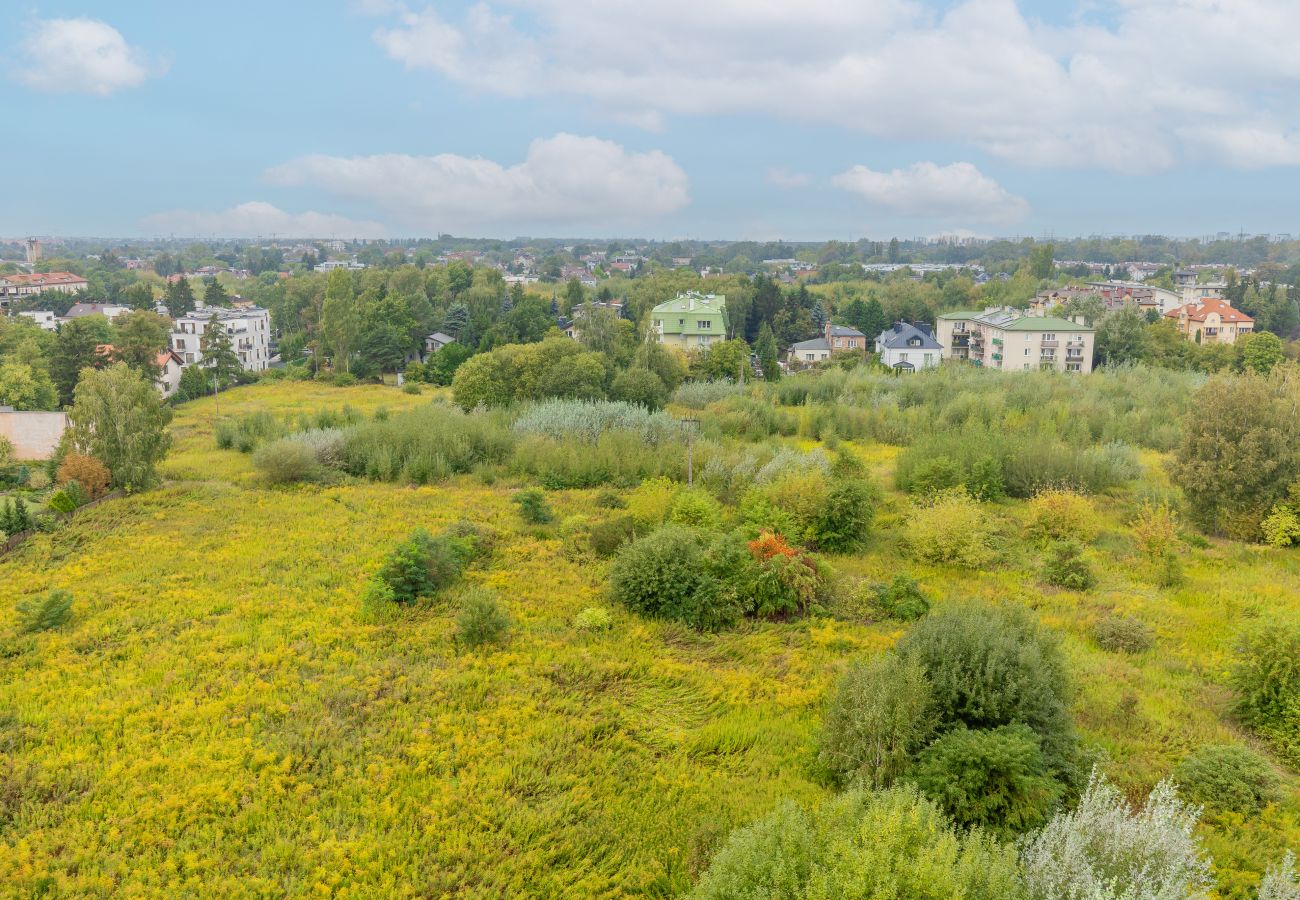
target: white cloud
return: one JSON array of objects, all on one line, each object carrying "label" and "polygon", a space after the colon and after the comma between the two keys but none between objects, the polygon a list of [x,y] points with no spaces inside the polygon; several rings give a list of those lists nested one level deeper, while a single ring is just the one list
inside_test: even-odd
[{"label": "white cloud", "polygon": [[38,20],[19,48],[16,72],[17,80],[31,88],[48,92],[82,93],[105,96],[121,89],[138,86],[153,74],[161,72],[164,66],[151,62],[142,51],[129,45],[119,31],[104,22],[88,18]]},{"label": "white cloud", "polygon": [[[1109,0],[1077,0],[1068,26],[1050,25],[1025,15],[1014,0],[965,0],[941,10],[914,0],[660,0],[498,0],[473,6],[462,19],[448,19],[432,8],[403,12],[374,34],[379,47],[409,69],[430,69],[474,89],[512,96],[562,95],[584,97],[620,120],[661,124],[663,114],[706,116],[753,113],[842,126],[891,139],[960,141],[1016,162],[1043,166],[1096,167],[1133,173],[1163,170],[1190,156],[1247,165],[1294,161],[1287,135],[1300,129],[1300,56],[1282,36],[1300,33],[1300,3],[1287,0]],[[1255,130],[1233,141],[1197,140],[1182,130]],[[1264,151],[1234,145],[1262,141]]]},{"label": "white cloud", "polygon": [[524,161],[508,167],[491,160],[448,154],[421,156],[387,154],[348,158],[318,155],[302,157],[267,171],[271,183],[290,186],[315,185],[342,197],[369,201],[402,223],[428,233],[477,227],[487,224],[565,224],[627,221],[675,212],[689,203],[688,177],[672,159],[658,150],[633,154],[614,142],[560,133],[552,138],[533,140]]},{"label": "white cloud", "polygon": [[1024,199],[1012,194],[968,162],[958,162],[943,167],[931,162],[918,162],[908,168],[882,172],[858,165],[834,177],[831,181],[835,186],[859,196],[871,206],[907,217],[950,220],[956,219],[1004,224],[1023,219],[1029,212],[1029,205]]},{"label": "white cloud", "polygon": [[811,177],[807,174],[795,172],[783,167],[775,167],[767,170],[766,177],[767,182],[773,186],[790,189],[805,187],[811,183]]},{"label": "white cloud", "polygon": [[386,236],[386,228],[375,222],[354,220],[344,216],[315,212],[289,213],[267,202],[250,201],[219,212],[175,210],[147,216],[140,224],[147,233],[187,236],[248,237],[273,234],[285,237],[319,238],[324,237],[355,238],[380,238]]}]

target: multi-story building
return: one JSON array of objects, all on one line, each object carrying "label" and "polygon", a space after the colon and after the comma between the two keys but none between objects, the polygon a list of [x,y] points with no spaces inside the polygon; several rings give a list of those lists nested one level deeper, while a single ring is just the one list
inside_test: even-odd
[{"label": "multi-story building", "polygon": [[269,312],[263,308],[233,309],[210,307],[199,307],[194,312],[176,319],[171,336],[171,348],[179,355],[186,365],[199,363],[202,355],[202,338],[215,314],[218,325],[224,328],[231,338],[232,348],[239,358],[245,371],[261,372],[269,366],[270,320]]},{"label": "multi-story building", "polygon": [[1166,313],[1165,317],[1173,321],[1181,333],[1197,344],[1211,343],[1234,344],[1241,335],[1253,332],[1253,318],[1231,306],[1227,301],[1213,297],[1208,299],[1189,302]]},{"label": "multi-story building", "polygon": [[0,305],[7,305],[14,300],[40,295],[47,292],[76,293],[89,287],[88,281],[80,276],[66,272],[39,273],[0,275]]},{"label": "multi-story building", "polygon": [[685,350],[706,349],[713,343],[726,340],[729,323],[724,295],[706,294],[690,291],[656,306],[652,309],[652,332],[659,343]]},{"label": "multi-story building", "polygon": [[961,311],[938,316],[937,335],[943,358],[967,360],[978,366],[1007,371],[1047,369],[1076,373],[1088,373],[1092,371],[1095,330],[1081,323],[1050,316],[1030,316],[1009,308],[991,308],[981,312]]}]

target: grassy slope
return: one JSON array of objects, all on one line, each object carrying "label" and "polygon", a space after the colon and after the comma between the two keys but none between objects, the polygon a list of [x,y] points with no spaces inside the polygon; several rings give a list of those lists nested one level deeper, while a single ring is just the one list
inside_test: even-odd
[{"label": "grassy slope", "polygon": [[[890,628],[823,621],[752,626],[710,637],[616,613],[609,635],[582,635],[569,625],[579,609],[601,602],[601,571],[565,557],[560,542],[518,525],[505,481],[489,487],[467,477],[433,489],[364,484],[283,492],[258,489],[246,456],[213,449],[208,400],[180,408],[166,488],[91,509],[57,535],[38,537],[0,565],[4,602],[56,586],[74,591],[76,619],[66,628],[30,639],[0,636],[0,882],[25,895],[44,879],[73,894],[337,895],[673,894],[687,886],[702,857],[728,828],[762,814],[780,798],[818,797],[814,740],[823,693],[854,654],[886,647],[897,635]],[[982,574],[907,565],[942,602],[973,596],[1006,597],[1032,605],[1063,631],[1082,689],[1077,715],[1087,735],[1110,755],[1109,770],[1134,794],[1151,785],[1191,746],[1235,737],[1223,721],[1229,697],[1222,683],[1234,632],[1250,616],[1300,617],[1300,569],[1296,556],[1226,544],[1189,554],[1187,587],[1168,593],[1152,588],[1126,553],[1123,503],[1114,503],[1094,554],[1104,584],[1086,598],[1037,586],[1032,553],[1016,543],[1007,566]],[[518,625],[508,649],[488,655],[456,653],[449,602],[382,626],[358,623],[356,597],[386,549],[418,524],[433,529],[462,516],[500,528],[504,537],[489,567],[470,578],[499,589]],[[1239,885],[1300,835],[1300,788],[1292,778],[1285,803],[1248,822],[1204,829],[1228,885]],[[244,388],[222,398],[222,410],[400,407],[428,400],[387,389],[284,384]],[[1087,623],[1111,606],[1145,617],[1160,631],[1158,650],[1133,659],[1102,653],[1086,639]],[[882,578],[898,570],[896,531],[886,528],[867,554],[835,562],[846,572]],[[553,501],[561,515],[591,512],[591,492],[567,492]],[[889,447],[862,453],[883,477],[894,455]],[[997,511],[1011,524],[1021,511],[1010,503]]]}]

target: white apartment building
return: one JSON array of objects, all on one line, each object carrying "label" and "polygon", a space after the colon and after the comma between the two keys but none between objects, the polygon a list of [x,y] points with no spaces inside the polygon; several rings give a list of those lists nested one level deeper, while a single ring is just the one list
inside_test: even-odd
[{"label": "white apartment building", "polygon": [[938,316],[936,336],[944,358],[966,360],[977,366],[1006,371],[1025,371],[1045,369],[1084,374],[1092,371],[1095,330],[1081,323],[1050,316],[1030,316],[1009,308],[993,308],[978,312],[961,311]]},{"label": "white apartment building", "polygon": [[41,329],[48,331],[56,331],[58,326],[56,314],[52,311],[44,310],[34,310],[30,311],[20,311],[18,315],[32,319]]},{"label": "white apartment building", "polygon": [[199,363],[202,353],[202,337],[215,313],[218,322],[230,336],[233,350],[238,356],[245,371],[258,372],[266,370],[269,364],[270,322],[269,311],[263,308],[233,309],[210,307],[201,307],[189,314],[176,319],[171,336],[171,348],[179,355],[186,365]]}]

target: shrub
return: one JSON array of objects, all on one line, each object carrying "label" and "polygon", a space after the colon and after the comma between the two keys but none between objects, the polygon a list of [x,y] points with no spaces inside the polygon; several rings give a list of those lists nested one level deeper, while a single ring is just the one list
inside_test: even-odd
[{"label": "shrub", "polygon": [[314,479],[317,472],[317,461],[312,449],[303,443],[290,438],[284,438],[259,448],[253,455],[253,465],[260,472],[267,483],[273,485],[290,484]]},{"label": "shrub", "polygon": [[641,405],[624,402],[554,399],[532,404],[527,407],[514,422],[513,431],[520,435],[536,435],[563,441],[573,441],[594,444],[607,432],[630,432],[647,445],[677,442],[683,435],[681,422],[666,413],[652,411]]},{"label": "shrub", "polygon": [[825,552],[838,553],[848,552],[860,545],[866,538],[874,518],[878,495],[870,483],[861,479],[846,479],[836,481],[831,487],[811,526],[809,536],[814,547]]},{"label": "shrub", "polygon": [[538,488],[531,488],[519,492],[511,499],[519,509],[520,516],[524,522],[537,525],[550,523],[554,521],[554,514],[543,491]]},{"label": "shrub", "polygon": [[689,896],[698,900],[775,900],[779,898],[908,898],[912,900],[946,900],[957,896],[969,900],[1020,900],[1023,896],[1014,851],[979,833],[958,834],[937,807],[908,786],[880,792],[857,789],[827,799],[810,813],[787,801],[762,820],[731,833]]},{"label": "shrub", "polygon": [[1082,555],[1082,548],[1075,541],[1060,541],[1052,545],[1044,565],[1042,576],[1045,582],[1052,585],[1078,591],[1090,590],[1097,584],[1097,578]]},{"label": "shrub", "polygon": [[1275,729],[1284,725],[1300,700],[1300,629],[1271,623],[1243,637],[1238,646],[1237,661],[1231,672],[1231,682],[1237,694],[1237,710],[1246,723],[1258,729]]},{"label": "shrub", "polygon": [[[513,438],[499,415],[467,414],[443,406],[429,405],[392,416],[385,422],[366,422],[346,430],[340,452],[345,470],[351,474],[379,481],[400,481],[423,484],[439,481],[457,473],[466,473],[483,463],[494,464],[504,462],[513,447]],[[338,422],[317,420],[314,424],[322,428],[336,426]]]},{"label": "shrub", "polygon": [[938,456],[920,462],[914,468],[907,488],[910,492],[925,495],[929,495],[952,489],[963,484],[962,474],[957,464],[947,456]]},{"label": "shrub", "polygon": [[1026,526],[1026,533],[1032,539],[1044,545],[1054,541],[1075,541],[1086,543],[1095,538],[1097,531],[1097,516],[1092,502],[1086,497],[1071,490],[1059,489],[1046,489],[1035,494],[1028,504],[1029,520]]},{"label": "shrub", "polygon": [[1155,504],[1148,500],[1143,504],[1132,524],[1136,546],[1141,554],[1151,561],[1158,561],[1175,553],[1179,545],[1179,527],[1176,515],[1166,503]]},{"label": "shrub", "polygon": [[799,549],[791,546],[779,535],[766,532],[747,544],[747,549],[757,565],[727,572],[727,576],[733,583],[738,583],[749,599],[747,606],[754,615],[764,618],[793,615],[805,612],[816,602],[821,588],[822,572],[815,558]]},{"label": "shrub", "polygon": [[873,787],[887,787],[907,771],[913,754],[923,746],[933,731],[933,699],[924,670],[916,661],[904,659],[891,652],[873,658],[854,662],[840,679],[823,720],[819,759],[843,783],[854,781]]},{"label": "shrub", "polygon": [[455,582],[468,564],[484,552],[485,539],[472,525],[455,525],[434,539],[422,528],[415,529],[405,541],[395,547],[385,558],[374,578],[389,588],[393,603],[409,604],[422,597],[432,597]]},{"label": "shrub", "polygon": [[881,618],[902,621],[913,621],[925,615],[930,610],[930,602],[921,590],[917,581],[909,576],[901,574],[896,576],[889,584],[871,584],[868,589],[867,606]]},{"label": "shrub", "polygon": [[608,609],[598,606],[585,608],[577,614],[574,620],[574,627],[579,630],[588,631],[600,631],[609,629],[612,625],[612,617]]},{"label": "shrub", "polygon": [[71,616],[72,596],[69,592],[61,590],[52,590],[39,599],[33,598],[21,600],[16,604],[17,616],[17,628],[20,633],[27,634],[49,630],[60,627],[68,621]]},{"label": "shrub", "polygon": [[965,479],[965,486],[972,497],[982,502],[992,502],[1003,498],[1006,492],[1001,464],[993,457],[985,457],[975,461]]},{"label": "shrub", "polygon": [[1064,659],[1055,636],[1041,625],[1030,611],[1017,607],[991,606],[972,602],[920,620],[897,644],[897,653],[923,667],[933,690],[936,718],[942,731],[961,725],[974,729],[989,729],[1012,724],[1026,724],[1038,734],[1049,766],[1064,781],[1076,777],[1076,738],[1069,710],[1072,692]]},{"label": "shrub", "polygon": [[1181,761],[1175,771],[1174,779],[1183,793],[1189,800],[1222,810],[1245,813],[1254,811],[1279,798],[1279,778],[1265,759],[1247,747],[1232,744],[1202,746]]},{"label": "shrub", "polygon": [[1178,798],[1170,782],[1159,783],[1139,811],[1130,810],[1121,793],[1095,772],[1076,809],[1056,814],[1043,829],[1027,841],[1022,852],[1022,866],[1030,896],[1044,898],[1083,898],[1120,897],[1133,900],[1163,900],[1167,898],[1201,897],[1213,886],[1209,861],[1203,854],[1194,832],[1198,811]]},{"label": "shrub", "polygon": [[1092,627],[1091,632],[1094,639],[1102,649],[1113,652],[1141,653],[1151,649],[1155,642],[1154,630],[1142,620],[1122,615],[1111,615],[1098,620]]},{"label": "shrub", "polygon": [[592,551],[601,557],[610,557],[622,546],[635,538],[636,522],[631,516],[623,515],[597,522],[591,525],[588,535],[588,542]]},{"label": "shrub", "polygon": [[615,560],[610,573],[610,588],[613,598],[634,612],[650,617],[676,620],[701,630],[715,630],[730,624],[739,617],[741,609],[727,598],[706,554],[708,542],[704,533],[684,526],[671,525],[661,527],[647,536],[624,546]]},{"label": "shrub", "polygon": [[627,505],[621,494],[617,491],[610,489],[602,489],[595,497],[593,502],[596,507],[604,509],[625,509]]},{"label": "shrub", "polygon": [[946,562],[969,568],[978,568],[991,562],[996,556],[988,514],[961,488],[936,495],[928,501],[915,506],[907,520],[904,542],[912,555],[921,560],[932,562]]},{"label": "shrub", "polygon": [[1296,859],[1294,853],[1288,850],[1278,864],[1269,868],[1266,872],[1258,890],[1257,900],[1296,900],[1300,895],[1300,874],[1296,867]]},{"label": "shrub", "polygon": [[[7,537],[30,530],[33,526],[32,518],[25,500],[21,497],[6,498],[0,508],[0,531]],[[69,495],[66,490],[58,492],[47,501],[47,505],[61,512],[70,512],[76,508],[78,504]],[[66,511],[58,509],[54,506],[55,498],[62,495],[69,507]]]},{"label": "shrub", "polygon": [[472,649],[503,643],[507,636],[511,623],[509,616],[502,607],[495,593],[485,588],[477,588],[467,592],[462,599],[457,619],[457,641]]},{"label": "shrub", "polygon": [[358,382],[357,377],[350,372],[340,372],[333,375],[331,379],[332,384],[337,387],[348,387],[355,386]]},{"label": "shrub", "polygon": [[[89,502],[79,483],[72,481],[51,495],[46,502],[47,507],[53,511],[67,515]],[[20,498],[17,503],[22,503]],[[25,505],[21,508],[25,511]]]},{"label": "shrub", "polygon": [[415,380],[408,380],[404,382],[402,389],[404,394],[413,395],[420,395],[422,391],[420,386]]},{"label": "shrub", "polygon": [[679,386],[672,396],[672,402],[677,405],[697,410],[702,409],[724,398],[744,393],[746,389],[744,385],[725,380],[723,381],[694,381],[685,383]]},{"label": "shrub", "polygon": [[110,474],[107,468],[98,460],[91,456],[75,452],[71,452],[65,455],[58,469],[57,483],[61,485],[73,481],[78,482],[91,501],[100,498],[107,492],[110,481]]},{"label": "shrub", "polygon": [[652,527],[662,524],[667,520],[681,486],[669,478],[657,477],[644,480],[629,496],[626,505],[630,514],[638,524],[644,527]]},{"label": "shrub", "polygon": [[960,728],[941,737],[920,752],[908,777],[928,797],[938,803],[960,827],[978,827],[1002,834],[1018,833],[1040,826],[1063,795],[1061,787],[1048,772],[1037,737],[1031,729],[1023,725],[1008,725],[989,730],[971,730]]},{"label": "shrub", "polygon": [[1300,543],[1300,516],[1291,504],[1277,504],[1262,522],[1261,529],[1264,540],[1269,546],[1280,548],[1291,546]]},{"label": "shrub", "polygon": [[663,407],[667,399],[668,390],[660,376],[647,368],[631,368],[618,375],[613,381],[610,388],[610,399],[639,405],[651,410],[657,410]]},{"label": "shrub", "polygon": [[717,529],[722,525],[722,505],[708,492],[694,488],[688,488],[677,493],[667,518],[671,523],[706,529]]}]

